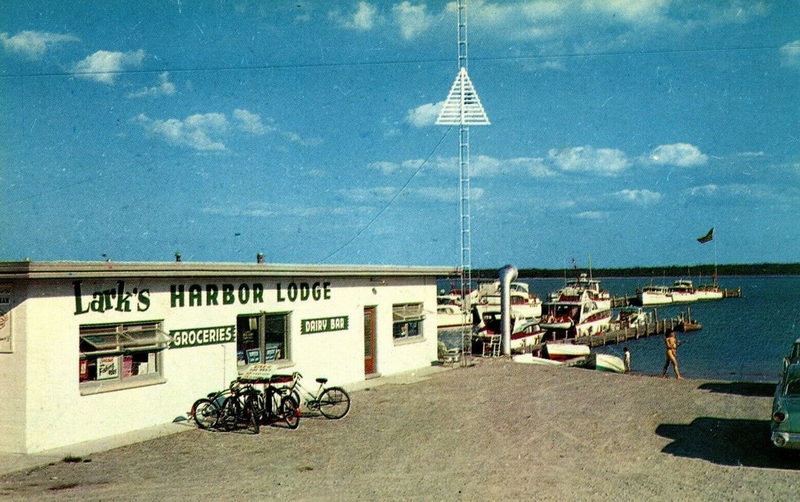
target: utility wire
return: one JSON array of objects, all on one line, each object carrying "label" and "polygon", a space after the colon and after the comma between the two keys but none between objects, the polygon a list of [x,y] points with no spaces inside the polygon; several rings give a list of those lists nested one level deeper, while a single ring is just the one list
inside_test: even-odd
[{"label": "utility wire", "polygon": [[[292,63],[259,64],[231,66],[185,67],[150,69],[131,69],[107,71],[67,71],[32,73],[6,73],[0,74],[0,79],[35,77],[79,76],[106,75],[126,75],[162,73],[166,71],[174,73],[206,72],[255,71],[290,69],[323,68],[425,64],[452,63],[452,58],[432,58],[430,59],[420,59],[344,62]],[[641,50],[602,52],[584,52],[553,54],[498,56],[479,57],[471,56],[471,61],[502,61],[599,57],[675,54],[733,52],[773,50],[778,50],[779,46],[744,46],[740,47]]]},{"label": "utility wire", "polygon": [[450,125],[445,131],[441,138],[428,155],[406,181],[405,183],[383,207],[359,230],[347,241],[324,258],[318,264],[324,263],[349,245],[365,232],[394,202],[404,191],[410,184],[413,179],[422,169],[426,165],[442,143],[452,128]]}]

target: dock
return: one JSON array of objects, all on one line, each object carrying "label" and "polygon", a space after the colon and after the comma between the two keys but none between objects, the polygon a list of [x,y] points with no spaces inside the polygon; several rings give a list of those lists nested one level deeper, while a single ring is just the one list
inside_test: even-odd
[{"label": "dock", "polygon": [[[574,338],[565,337],[549,340],[556,342],[581,344],[595,347],[624,342],[652,336],[663,336],[670,331],[694,331],[702,328],[701,324],[691,318],[691,313],[688,311],[672,318],[662,319],[657,318],[650,322],[634,326],[622,328],[616,328],[593,335]],[[524,351],[539,355],[545,343],[528,346]]]}]

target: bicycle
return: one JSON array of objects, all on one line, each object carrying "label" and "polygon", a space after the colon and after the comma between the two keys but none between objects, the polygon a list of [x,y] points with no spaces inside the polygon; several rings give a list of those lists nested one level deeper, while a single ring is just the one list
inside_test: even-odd
[{"label": "bicycle", "polygon": [[[290,397],[287,387],[278,385],[292,382],[292,375],[274,375],[269,380],[257,379],[239,379],[232,381],[227,389],[208,394],[206,398],[198,399],[192,406],[189,415],[201,429],[219,429],[231,431],[243,424],[257,434],[261,424],[272,424],[283,421],[291,429],[296,429],[299,425],[299,398]],[[256,384],[266,384],[264,391],[257,389]]]},{"label": "bicycle", "polygon": [[224,402],[231,394],[231,388],[235,382],[234,380],[229,387],[220,391],[210,393],[204,398],[199,399],[194,402],[190,410],[189,415],[201,429],[216,429],[219,425],[220,411]]},{"label": "bicycle", "polygon": [[259,401],[259,396],[260,392],[251,385],[247,384],[243,385],[237,381],[233,381],[230,387],[231,395],[224,400],[220,409],[217,422],[225,431],[233,431],[242,423],[255,434],[259,434],[262,413]]},{"label": "bicycle", "polygon": [[343,388],[335,386],[329,387],[324,387],[329,379],[322,377],[315,379],[320,385],[316,393],[304,387],[299,381],[304,377],[298,372],[292,373],[292,383],[287,387],[288,397],[297,402],[299,409],[300,403],[301,392],[306,396],[305,405],[309,410],[317,410],[325,417],[329,419],[340,419],[348,414],[351,404],[351,400],[349,395]]},{"label": "bicycle", "polygon": [[268,380],[263,379],[249,380],[240,379],[241,382],[246,382],[252,384],[260,384],[265,385],[264,391],[258,391],[257,409],[260,422],[266,424],[273,424],[282,420],[291,429],[296,429],[299,425],[300,414],[298,409],[299,405],[297,400],[291,397],[286,386],[281,384],[286,384],[292,381],[291,375],[272,375]]}]

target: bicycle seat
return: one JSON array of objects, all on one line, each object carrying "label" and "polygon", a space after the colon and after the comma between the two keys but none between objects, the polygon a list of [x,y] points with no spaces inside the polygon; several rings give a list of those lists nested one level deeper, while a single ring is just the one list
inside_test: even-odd
[{"label": "bicycle seat", "polygon": [[326,382],[327,384],[328,379],[323,377],[319,377],[321,378],[316,378],[316,382],[317,382],[324,385]]}]

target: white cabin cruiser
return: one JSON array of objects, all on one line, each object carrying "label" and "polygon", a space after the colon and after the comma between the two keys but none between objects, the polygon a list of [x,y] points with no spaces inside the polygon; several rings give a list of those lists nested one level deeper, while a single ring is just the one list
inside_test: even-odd
[{"label": "white cabin cruiser", "polygon": [[574,279],[568,280],[563,288],[550,294],[550,301],[557,301],[564,293],[568,296],[575,296],[585,291],[589,293],[589,296],[603,308],[611,309],[611,296],[609,292],[601,288],[600,281],[589,277],[587,273],[580,273],[578,277]]},{"label": "white cabin cruiser", "polygon": [[[530,292],[528,283],[512,282],[509,288],[511,314],[517,319],[536,319],[540,317],[542,312],[542,303],[538,296]],[[499,312],[501,303],[500,281],[495,281],[490,283],[483,283],[479,285],[472,306],[474,316],[476,321],[482,319],[485,312]]]},{"label": "white cabin cruiser", "polygon": [[637,290],[637,295],[638,301],[641,306],[673,304],[673,299],[671,289],[667,286],[650,285]]},{"label": "white cabin cruiser", "polygon": [[568,336],[579,337],[601,333],[609,329],[612,314],[610,307],[610,303],[594,300],[590,292],[585,290],[575,295],[573,291],[563,291],[557,300],[544,303],[540,326],[546,330],[555,332],[568,331]]},{"label": "white cabin cruiser", "polygon": [[698,299],[692,281],[683,279],[679,279],[674,282],[670,289],[672,297],[673,303],[683,303],[696,301]]}]

